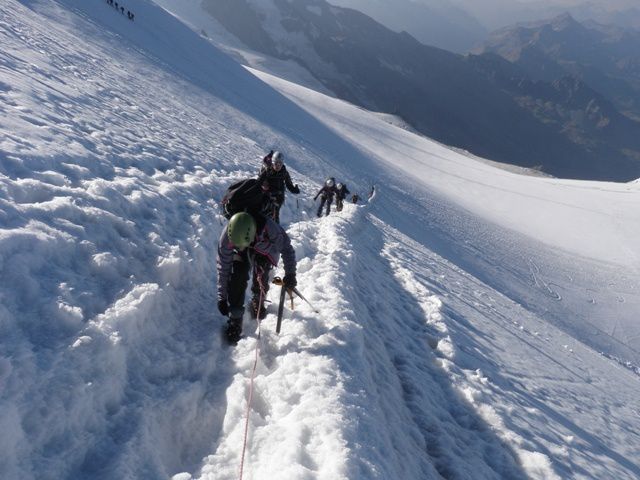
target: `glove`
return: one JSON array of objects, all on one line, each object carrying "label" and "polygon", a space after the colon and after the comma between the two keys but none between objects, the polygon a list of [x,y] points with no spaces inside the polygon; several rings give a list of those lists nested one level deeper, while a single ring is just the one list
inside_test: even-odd
[{"label": "glove", "polygon": [[300,193],[300,189],[298,185],[296,184],[292,190],[292,193],[297,194],[299,194]]},{"label": "glove", "polygon": [[218,300],[218,309],[220,313],[224,316],[227,316],[229,313],[229,307],[227,301],[228,300]]},{"label": "glove", "polygon": [[292,289],[296,287],[297,285],[296,274],[294,273],[292,274],[285,274],[283,278],[283,286],[288,289]]}]

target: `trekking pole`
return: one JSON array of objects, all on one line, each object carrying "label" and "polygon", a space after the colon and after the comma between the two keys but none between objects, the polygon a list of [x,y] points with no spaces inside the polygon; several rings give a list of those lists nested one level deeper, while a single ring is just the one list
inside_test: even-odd
[{"label": "trekking pole", "polygon": [[[310,301],[305,298],[297,288],[293,287],[294,288],[290,288],[290,290],[303,300],[312,308],[315,313],[320,313],[320,312]],[[282,285],[284,289],[283,280],[279,277],[274,277],[273,281],[271,282],[277,285]],[[283,298],[282,295],[281,293],[281,298]]]}]

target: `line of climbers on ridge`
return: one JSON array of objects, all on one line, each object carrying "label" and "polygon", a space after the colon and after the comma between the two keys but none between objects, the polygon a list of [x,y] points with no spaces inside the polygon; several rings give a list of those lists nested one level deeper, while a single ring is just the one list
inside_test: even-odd
[{"label": "line of climbers on ridge", "polygon": [[[329,177],[314,198],[314,201],[320,196],[321,201],[317,211],[317,216],[321,218],[323,207],[326,203],[326,217],[330,214],[331,205],[335,194],[336,200],[336,211],[342,211],[345,198],[350,192],[345,184],[340,182],[336,183],[334,177]],[[352,203],[357,203],[359,195],[355,194],[351,197]]]},{"label": "line of climbers on ridge", "polygon": [[[296,288],[296,258],[289,236],[280,224],[280,210],[285,200],[285,188],[295,195],[300,193],[299,185],[293,183],[285,165],[282,152],[270,151],[263,159],[258,178],[242,180],[229,187],[221,203],[225,216],[229,221],[222,231],[218,244],[217,269],[217,287],[218,309],[223,316],[228,317],[225,333],[228,343],[235,344],[241,337],[245,298],[250,272],[252,273],[251,296],[249,310],[252,317],[262,319],[266,317],[265,299],[270,285],[270,273],[282,256],[284,267],[283,288],[290,290]],[[314,202],[321,195],[321,203],[316,215],[321,216],[324,205],[328,216],[335,194],[337,211],[342,211],[344,198],[350,193],[345,184],[337,183],[331,176],[314,198]],[[357,204],[358,196],[352,195],[352,202]]]},{"label": "line of climbers on ridge", "polygon": [[[119,11],[124,15],[125,11],[125,7],[121,4],[120,5],[117,1],[111,0],[106,0],[107,4],[114,7],[115,9]],[[127,9],[126,11],[127,17],[128,19],[133,21],[135,16],[131,11]]]}]

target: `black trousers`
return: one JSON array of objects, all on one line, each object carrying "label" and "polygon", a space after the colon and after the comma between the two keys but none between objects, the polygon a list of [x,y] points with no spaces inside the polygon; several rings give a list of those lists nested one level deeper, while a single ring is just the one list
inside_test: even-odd
[{"label": "black trousers", "polygon": [[273,219],[276,223],[280,224],[280,211],[281,207],[284,202],[284,193],[280,193],[278,194],[271,194],[267,201],[264,203],[262,211],[263,214]]},{"label": "black trousers", "polygon": [[285,200],[284,192],[280,192],[273,195],[272,199],[273,205],[273,213],[272,217],[275,222],[279,224],[280,222],[280,210]]},{"label": "black trousers", "polygon": [[280,214],[281,204],[279,203],[274,203],[273,205],[272,214],[272,218],[275,222],[279,224],[280,222]]},{"label": "black trousers", "polygon": [[231,318],[241,318],[243,314],[245,297],[250,272],[253,271],[252,285],[251,289],[253,297],[260,298],[261,290],[265,297],[269,289],[269,276],[272,266],[266,257],[254,254],[247,249],[241,252],[235,252],[228,287],[228,299]]},{"label": "black trousers", "polygon": [[329,197],[322,194],[321,199],[320,205],[317,212],[317,216],[320,217],[322,216],[322,211],[325,204],[326,202],[326,216],[330,215],[330,211],[331,205],[333,201],[333,196]]}]

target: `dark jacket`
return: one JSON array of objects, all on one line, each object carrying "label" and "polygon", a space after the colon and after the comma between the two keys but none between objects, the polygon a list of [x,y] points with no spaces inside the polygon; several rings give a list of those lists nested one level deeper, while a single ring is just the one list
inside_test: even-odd
[{"label": "dark jacket", "polygon": [[322,196],[328,199],[333,199],[333,196],[336,192],[335,185],[330,187],[326,185],[324,185],[318,192],[314,198],[314,200],[316,200],[318,196]]},{"label": "dark jacket", "polygon": [[[288,236],[284,229],[272,219],[261,216],[257,220],[257,232],[255,240],[248,248],[251,256],[259,255],[265,258],[276,267],[282,254],[285,274],[296,274],[296,262],[295,253]],[[227,291],[234,255],[234,248],[228,237],[228,225],[223,229],[218,246],[217,269],[217,291],[219,300],[226,300],[228,295]]]},{"label": "dark jacket", "polygon": [[342,186],[340,189],[336,188],[336,198],[342,200],[344,200],[346,197],[350,192],[345,184],[342,184]]},{"label": "dark jacket", "polygon": [[284,164],[277,172],[272,166],[264,164],[259,175],[258,179],[260,183],[266,180],[269,185],[269,190],[270,194],[284,199],[285,187],[292,193],[298,194],[300,191],[297,185],[294,185],[288,172]]}]

